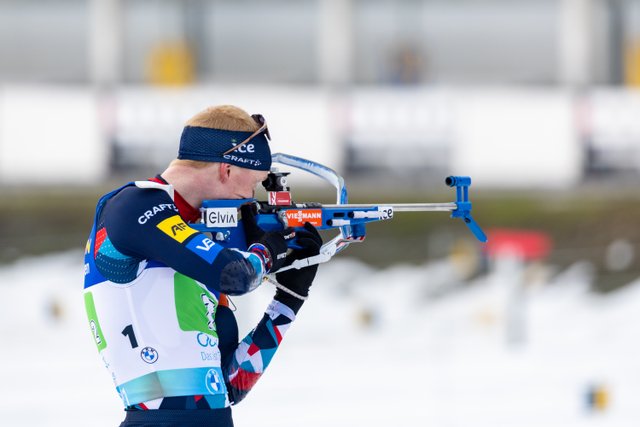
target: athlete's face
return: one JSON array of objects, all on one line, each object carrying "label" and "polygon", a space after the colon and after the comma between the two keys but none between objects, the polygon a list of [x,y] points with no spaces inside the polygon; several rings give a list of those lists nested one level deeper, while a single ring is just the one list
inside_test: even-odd
[{"label": "athlete's face", "polygon": [[230,198],[238,199],[249,198],[253,198],[255,195],[255,190],[258,184],[259,184],[266,179],[268,175],[268,171],[259,171],[237,167],[238,166],[231,165],[229,172],[229,178],[228,187]]}]

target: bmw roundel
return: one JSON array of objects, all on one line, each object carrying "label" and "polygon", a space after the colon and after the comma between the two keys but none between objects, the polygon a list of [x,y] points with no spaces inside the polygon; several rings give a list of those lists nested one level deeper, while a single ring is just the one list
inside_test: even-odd
[{"label": "bmw roundel", "polygon": [[207,373],[205,379],[205,383],[207,390],[213,394],[219,393],[222,388],[222,384],[221,379],[216,369],[210,369]]},{"label": "bmw roundel", "polygon": [[149,364],[155,363],[158,359],[158,353],[154,348],[150,347],[146,347],[142,349],[140,354],[143,361]]}]

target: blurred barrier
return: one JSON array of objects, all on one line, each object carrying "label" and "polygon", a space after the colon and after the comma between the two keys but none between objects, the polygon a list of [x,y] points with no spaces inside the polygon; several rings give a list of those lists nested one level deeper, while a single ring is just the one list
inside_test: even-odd
[{"label": "blurred barrier", "polygon": [[0,93],[0,183],[13,185],[32,184],[91,183],[96,182],[108,173],[109,153],[99,122],[99,108],[98,99],[93,92],[84,88],[40,86],[1,88]]},{"label": "blurred barrier", "polygon": [[0,184],[72,183],[95,184],[115,171],[158,171],[175,157],[183,124],[192,115],[210,105],[235,104],[252,113],[263,113],[267,117],[273,137],[273,149],[327,164],[341,173],[370,173],[382,178],[401,176],[419,183],[452,173],[473,175],[475,186],[500,188],[565,188],[579,183],[589,175],[639,173],[640,167],[640,91],[599,89],[577,95],[563,90],[511,88],[353,88],[349,91],[337,92],[318,87],[262,86],[189,86],[177,88],[123,87],[107,92],[99,92],[87,87],[34,86],[0,88]]},{"label": "blurred barrier", "polygon": [[392,170],[399,175],[431,174],[439,179],[450,171],[449,166],[456,126],[455,120],[454,97],[450,92],[424,88],[420,89],[383,88],[379,89],[354,90],[345,98],[346,112],[345,126],[343,133],[346,146],[348,167],[353,171]]},{"label": "blurred barrier", "polygon": [[589,93],[585,96],[581,114],[580,130],[585,139],[588,173],[603,174],[614,172],[640,172],[640,90],[624,90],[598,89]]},{"label": "blurred barrier", "polygon": [[411,178],[441,176],[449,173],[469,175],[482,186],[501,187],[537,187],[550,188],[571,186],[580,181],[583,167],[582,151],[574,127],[572,98],[569,93],[548,90],[502,89],[431,90],[419,89],[355,90],[349,97],[349,126],[345,133],[350,165],[355,171],[370,168],[391,170],[394,175],[403,175]]}]

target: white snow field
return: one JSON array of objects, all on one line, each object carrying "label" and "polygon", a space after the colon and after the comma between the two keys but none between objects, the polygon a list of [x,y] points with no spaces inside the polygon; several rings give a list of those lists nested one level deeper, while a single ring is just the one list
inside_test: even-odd
[{"label": "white snow field", "polygon": [[[289,331],[271,366],[246,399],[233,409],[236,426],[374,427],[379,426],[474,426],[507,427],[637,426],[640,412],[640,281],[608,296],[597,296],[588,291],[589,278],[580,264],[541,282],[534,281],[518,293],[519,270],[508,263],[495,273],[447,290],[456,281],[446,260],[419,266],[400,266],[378,271],[342,256],[321,267],[310,298]],[[85,317],[82,295],[82,252],[73,252],[23,260],[0,269],[0,377],[3,383],[0,398],[0,426],[117,426],[123,418],[121,403],[94,346]],[[242,335],[260,318],[274,290],[268,284],[252,294],[234,299]],[[589,407],[588,391],[599,386],[606,397],[598,410]]]}]

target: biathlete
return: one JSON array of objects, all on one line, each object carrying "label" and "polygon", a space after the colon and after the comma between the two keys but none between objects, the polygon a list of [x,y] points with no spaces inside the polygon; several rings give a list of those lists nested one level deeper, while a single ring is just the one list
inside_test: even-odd
[{"label": "biathlete", "polygon": [[307,296],[317,270],[317,265],[275,274],[279,286],[258,325],[240,341],[236,319],[229,305],[228,295],[242,295],[260,286],[265,275],[293,262],[319,253],[322,240],[316,229],[307,223],[304,230],[296,232],[297,250],[287,250],[287,240],[293,236],[287,231],[266,233],[258,227],[251,206],[243,206],[242,213],[247,241],[247,248],[227,248],[213,242],[207,234],[197,231],[189,225],[200,220],[199,208],[204,200],[253,198],[256,186],[266,178],[271,165],[268,130],[262,115],[251,116],[235,106],[217,106],[200,112],[188,121],[181,136],[178,156],[161,174],[149,180],[132,182],[105,195],[99,201],[85,256],[84,299],[91,333],[101,357],[125,406],[126,416],[120,427],[167,426],[233,426],[231,407],[244,398],[265,370]]}]

